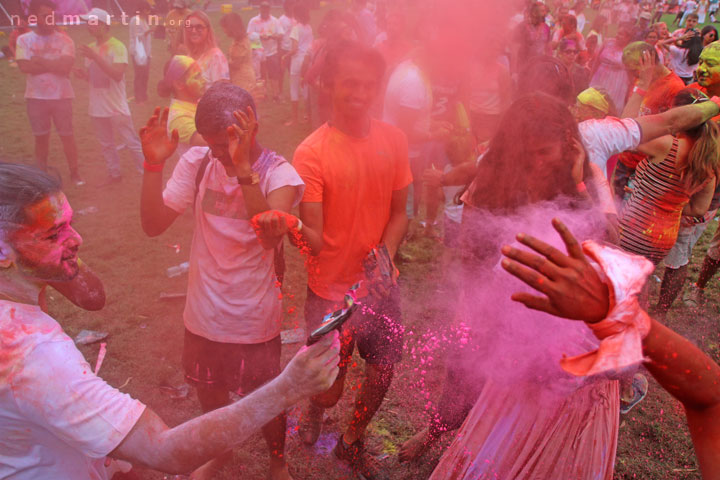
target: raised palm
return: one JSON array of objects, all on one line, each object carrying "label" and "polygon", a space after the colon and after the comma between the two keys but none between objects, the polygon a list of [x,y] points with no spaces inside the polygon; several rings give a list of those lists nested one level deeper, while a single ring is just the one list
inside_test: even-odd
[{"label": "raised palm", "polygon": [[174,153],[177,147],[179,139],[177,130],[173,130],[172,135],[168,137],[167,130],[167,124],[169,109],[157,107],[145,126],[140,129],[140,137],[144,156],[146,161],[151,164],[162,164]]}]

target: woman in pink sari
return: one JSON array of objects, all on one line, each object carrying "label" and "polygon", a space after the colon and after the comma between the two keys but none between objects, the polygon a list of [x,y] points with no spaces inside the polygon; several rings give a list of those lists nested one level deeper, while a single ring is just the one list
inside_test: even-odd
[{"label": "woman in pink sari", "polygon": [[572,328],[561,320],[540,312],[528,310],[509,299],[507,292],[517,289],[517,282],[499,267],[501,245],[513,243],[518,228],[546,241],[557,241],[549,219],[560,214],[581,239],[605,239],[608,227],[601,203],[603,183],[597,170],[590,167],[573,117],[564,105],[543,93],[519,97],[504,116],[486,154],[479,163],[477,176],[461,198],[464,204],[463,222],[464,296],[459,318],[470,328],[472,348],[455,358],[453,368],[465,368],[464,388],[479,388],[480,394],[453,442],[431,476],[431,480],[460,479],[516,479],[611,480],[616,452],[619,408],[618,382],[605,376],[576,378],[563,370],[558,361],[564,354],[575,355],[597,348],[598,340],[582,324]]}]

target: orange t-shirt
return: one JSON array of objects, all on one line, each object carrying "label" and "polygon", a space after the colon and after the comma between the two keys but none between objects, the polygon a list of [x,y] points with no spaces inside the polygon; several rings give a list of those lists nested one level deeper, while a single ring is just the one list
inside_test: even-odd
[{"label": "orange t-shirt", "polygon": [[335,301],[341,300],[349,287],[363,278],[363,261],[373,247],[379,244],[390,216],[392,193],[408,186],[412,181],[408,157],[407,139],[402,131],[395,127],[377,120],[372,120],[369,134],[363,138],[350,137],[328,124],[321,126],[299,145],[294,156],[293,165],[306,184],[302,202],[323,204],[323,250],[316,256],[311,256],[307,262],[309,287],[320,297]]}]

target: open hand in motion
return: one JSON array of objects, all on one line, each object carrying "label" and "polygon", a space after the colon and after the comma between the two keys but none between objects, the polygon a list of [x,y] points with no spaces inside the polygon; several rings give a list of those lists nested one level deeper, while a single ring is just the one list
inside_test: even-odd
[{"label": "open hand in motion", "polygon": [[144,156],[147,163],[152,164],[163,164],[176,150],[179,140],[179,133],[174,129],[169,137],[167,133],[167,125],[169,112],[168,108],[161,109],[160,107],[156,107],[153,114],[148,121],[145,126],[141,128],[139,132]]},{"label": "open hand in motion", "polygon": [[555,248],[529,235],[519,234],[516,240],[534,250],[538,254],[508,246],[502,247],[502,253],[506,258],[501,261],[504,269],[545,296],[537,296],[526,293],[514,293],[511,298],[529,308],[545,312],[559,317],[595,323],[607,317],[609,309],[610,297],[609,290],[585,255],[578,241],[561,221],[554,219],[553,226],[565,243],[568,254],[564,254]]},{"label": "open hand in motion", "polygon": [[236,111],[232,113],[238,123],[229,126],[227,130],[229,142],[228,143],[228,148],[232,161],[236,168],[250,168],[250,153],[258,126],[256,118],[252,108],[248,105],[246,112]]}]

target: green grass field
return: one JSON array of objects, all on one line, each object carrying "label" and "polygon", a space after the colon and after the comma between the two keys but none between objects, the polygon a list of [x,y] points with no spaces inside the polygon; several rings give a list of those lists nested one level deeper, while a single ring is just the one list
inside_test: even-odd
[{"label": "green grass field", "polygon": [[[173,399],[160,391],[160,385],[182,385],[181,362],[183,301],[159,301],[159,294],[183,292],[187,286],[185,277],[167,279],[165,269],[188,259],[192,228],[191,214],[184,214],[165,234],[151,240],[142,233],[139,219],[140,177],[134,172],[126,152],[122,151],[124,182],[102,189],[97,186],[106,177],[105,166],[87,113],[87,86],[75,78],[74,122],[82,174],[89,183],[83,187],[66,186],[65,190],[76,212],[94,205],[98,212],[76,216],[75,226],[85,239],[80,256],[103,278],[107,293],[107,306],[100,312],[82,312],[54,292],[49,297],[50,312],[72,337],[84,328],[110,332],[107,357],[99,374],[111,384],[145,402],[173,426],[201,413],[194,392],[186,399]],[[616,479],[700,479],[680,405],[651,381],[649,397],[621,422]],[[369,446],[381,456],[393,479],[423,479],[429,475],[450,438],[415,463],[399,464],[395,454],[401,443],[424,424],[425,390],[436,399],[442,383],[445,352],[439,349],[422,385],[407,356],[400,365],[387,399],[371,426]],[[419,343],[424,333],[448,328],[450,315],[441,307],[443,292],[439,290],[441,245],[427,238],[414,239],[404,248],[416,260],[402,265],[404,323],[415,333],[407,336],[408,347]],[[359,366],[352,368],[347,385],[348,394],[329,414],[323,436],[314,450],[303,447],[294,430],[297,411],[291,411],[287,451],[291,472],[299,479],[336,479],[353,478],[350,472],[337,464],[330,453],[336,434],[344,429],[361,372]],[[0,155],[4,161],[33,163],[33,142],[23,102],[24,76],[5,62],[0,62]],[[713,300],[707,312],[690,312],[679,301],[669,318],[669,325],[688,336],[718,360],[720,353],[716,280],[713,285]],[[290,111],[289,103],[260,102],[260,142],[291,159],[295,146],[310,132],[308,125],[282,126]],[[302,328],[305,275],[300,255],[287,245],[288,271],[284,288],[285,328]],[[256,433],[235,452],[234,460],[220,479],[263,479],[268,464],[263,440]],[[143,106],[131,105],[138,129],[157,105],[167,104],[153,93],[167,55],[163,41],[155,39],[150,83],[151,102]],[[67,167],[56,135],[52,135],[50,163],[68,180]],[[694,280],[708,240],[717,225],[715,221],[697,247],[691,275]],[[83,26],[69,29],[77,45],[91,41]],[[87,359],[94,365],[99,346],[80,347]],[[113,35],[127,43],[127,27],[114,26]],[[298,344],[284,346],[285,361],[297,350]],[[160,479],[164,475],[143,470],[143,478]],[[221,33],[217,34],[224,50],[230,41]],[[217,28],[220,14],[214,11],[211,16]],[[133,76],[130,68],[127,75],[129,93]],[[254,13],[244,11],[246,20]],[[179,244],[180,254],[172,247]]]}]

